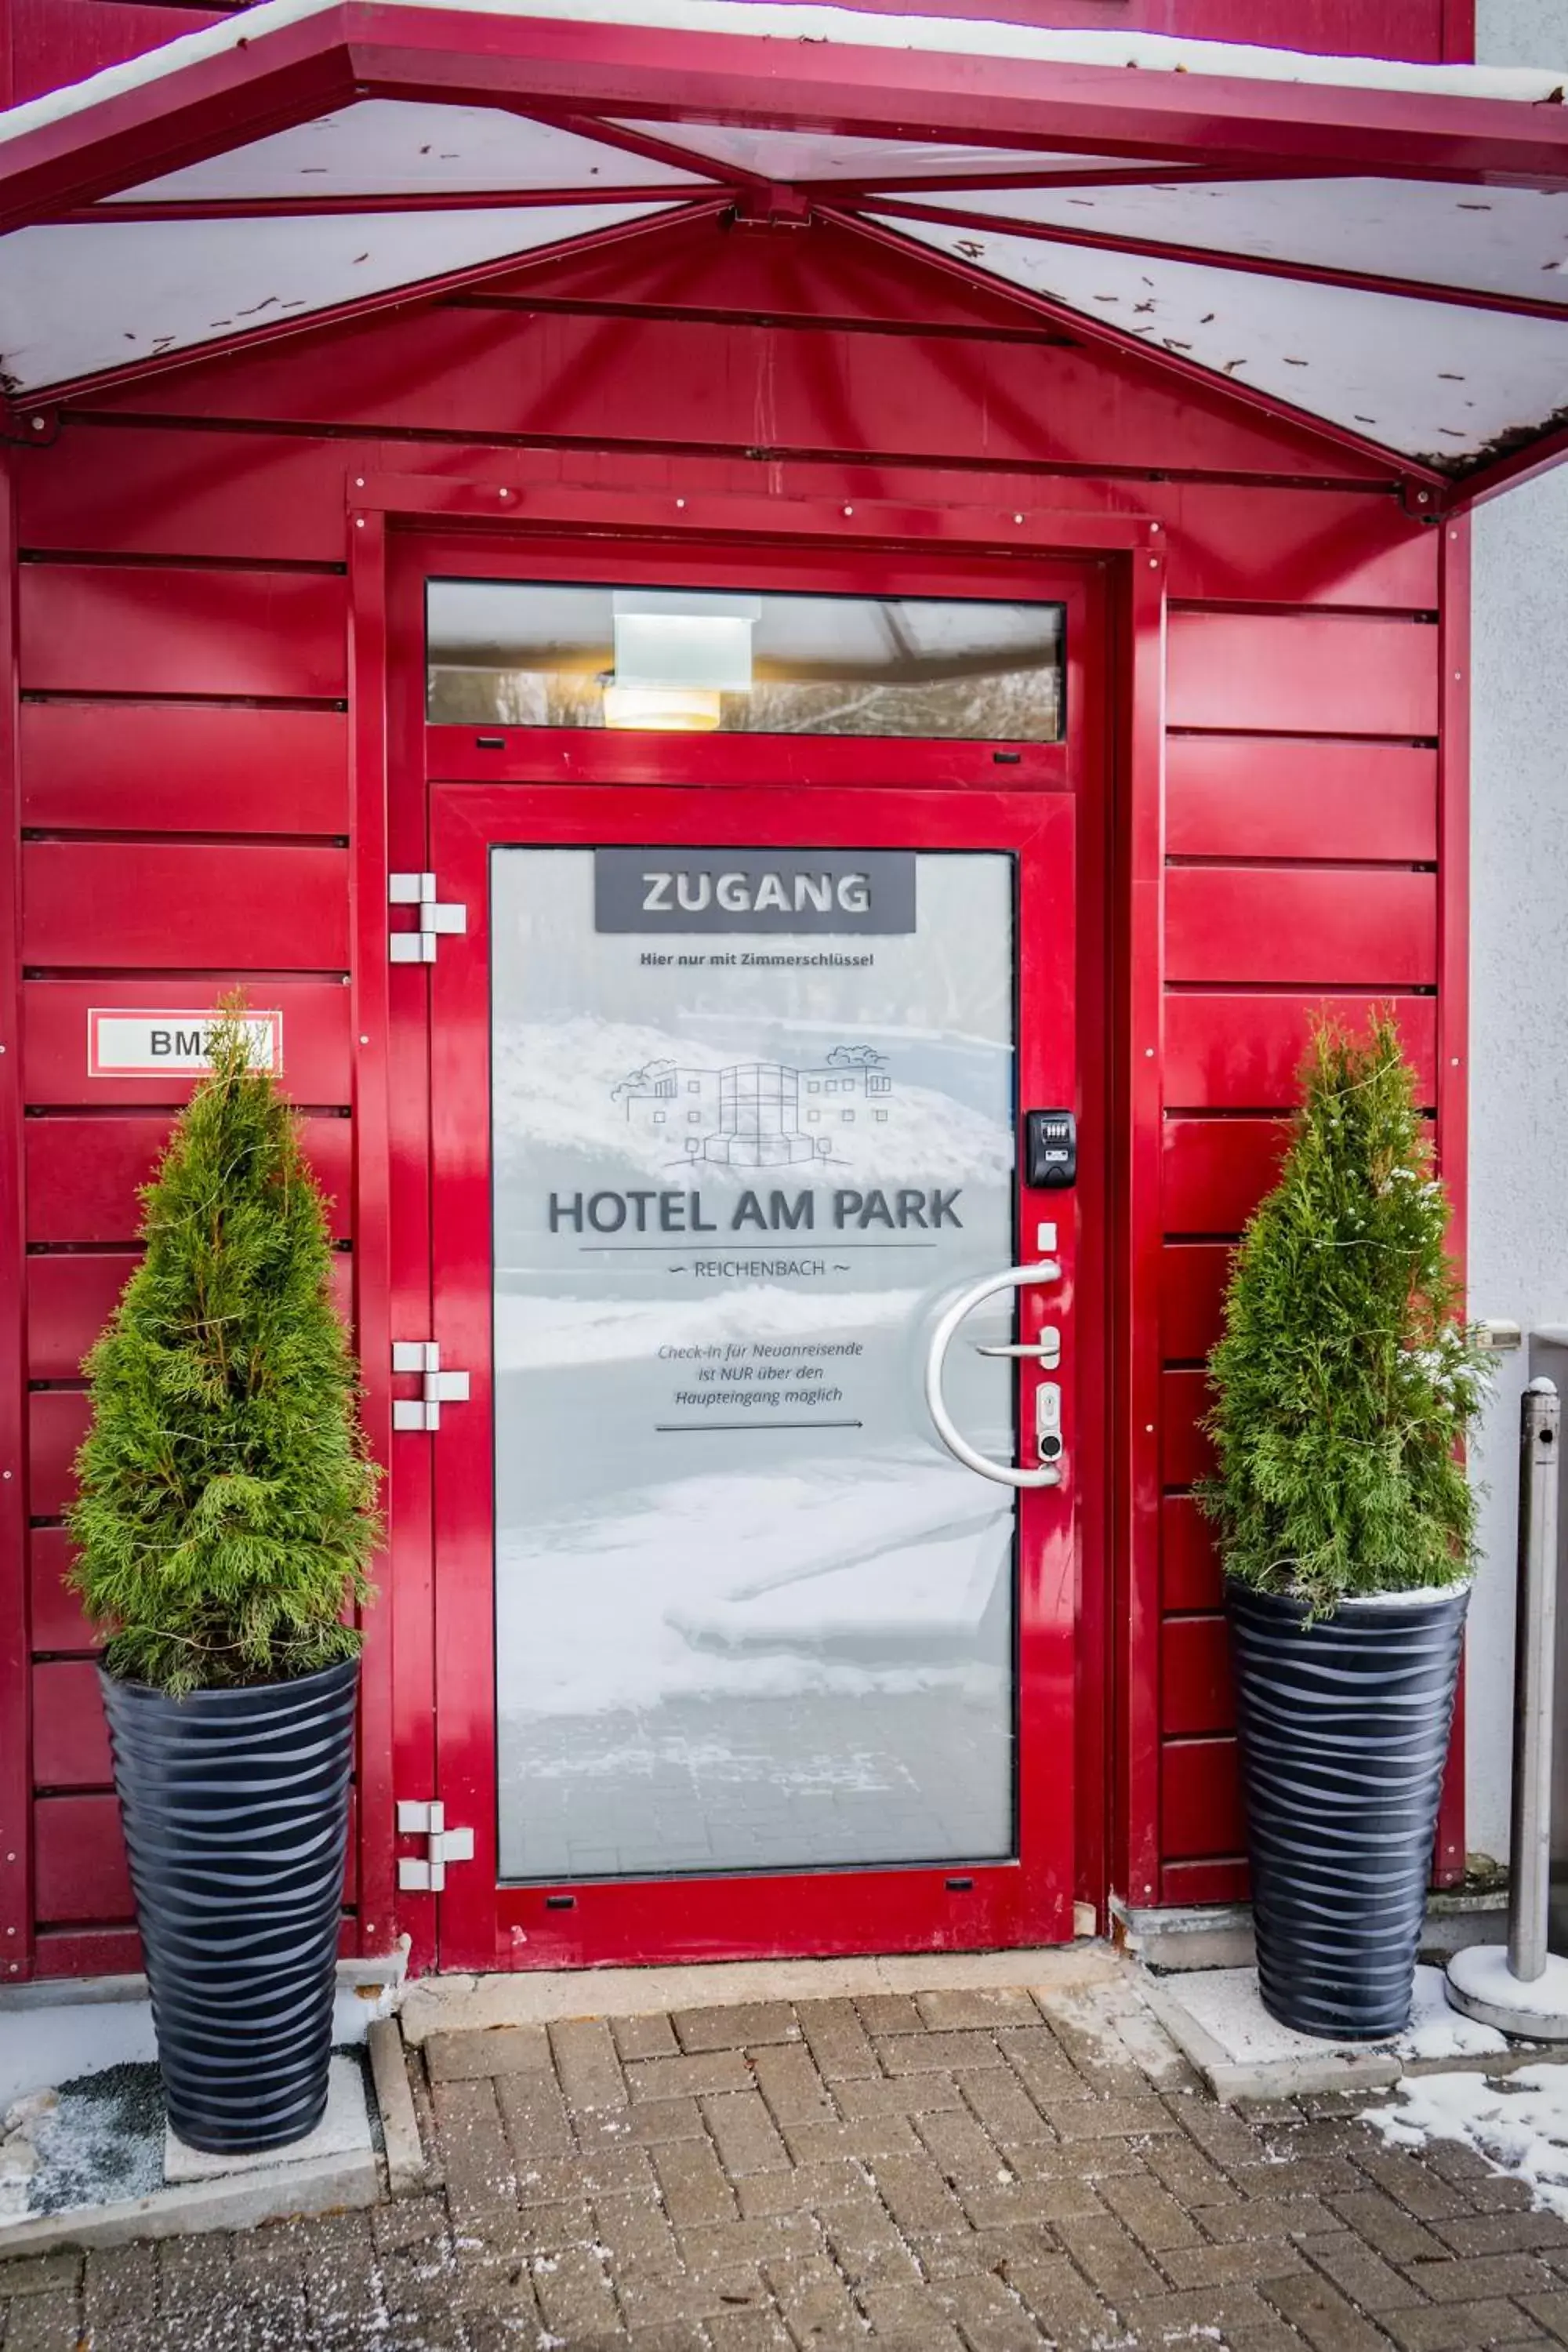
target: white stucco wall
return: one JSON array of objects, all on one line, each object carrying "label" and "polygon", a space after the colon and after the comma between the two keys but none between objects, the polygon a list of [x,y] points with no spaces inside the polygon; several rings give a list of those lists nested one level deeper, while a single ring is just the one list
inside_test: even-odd
[{"label": "white stucco wall", "polygon": [[[1513,490],[1476,512],[1474,566],[1469,1246],[1471,1312],[1536,1325],[1568,1321],[1568,472]],[[1511,1728],[1518,1409],[1526,1368],[1523,1354],[1502,1358],[1495,1398],[1472,1460],[1481,1482],[1485,1565],[1472,1605],[1468,1650],[1467,1787],[1468,1847],[1500,1858],[1507,1854]],[[1568,0],[1478,0],[1477,62],[1568,65]]]}]

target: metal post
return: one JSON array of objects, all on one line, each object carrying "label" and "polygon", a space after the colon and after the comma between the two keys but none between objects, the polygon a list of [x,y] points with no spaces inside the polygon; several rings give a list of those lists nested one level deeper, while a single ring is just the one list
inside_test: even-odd
[{"label": "metal post", "polygon": [[1562,1409],[1554,1382],[1543,1377],[1532,1380],[1521,1397],[1521,1414],[1513,1779],[1508,1945],[1476,1944],[1454,1954],[1447,1969],[1447,1997],[1453,2008],[1506,2033],[1536,2041],[1568,2042],[1568,1958],[1548,1950],[1555,1646],[1558,1496]]},{"label": "metal post", "polygon": [[1530,1382],[1521,1398],[1520,1449],[1519,1559],[1515,1670],[1515,1716],[1508,1950],[1510,1973],[1521,1982],[1534,1982],[1543,1975],[1547,1962],[1559,1473],[1561,1404],[1554,1384],[1541,1377]]}]

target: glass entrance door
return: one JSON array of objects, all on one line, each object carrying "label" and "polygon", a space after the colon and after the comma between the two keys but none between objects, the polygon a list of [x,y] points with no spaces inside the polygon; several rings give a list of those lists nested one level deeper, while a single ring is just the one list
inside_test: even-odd
[{"label": "glass entrance door", "polygon": [[[626,789],[502,791],[441,784],[433,791],[435,866],[468,910],[465,933],[443,937],[431,977],[436,1318],[441,1363],[469,1374],[435,1437],[441,1789],[447,1823],[475,1828],[475,1862],[451,1868],[443,1899],[443,1962],[468,1967],[1047,1937],[1070,1933],[1071,1195],[1020,1183],[1022,1114],[1074,1105],[1072,803],[1066,793],[797,793]],[[972,1288],[988,1292],[954,1330],[951,1311]]]}]

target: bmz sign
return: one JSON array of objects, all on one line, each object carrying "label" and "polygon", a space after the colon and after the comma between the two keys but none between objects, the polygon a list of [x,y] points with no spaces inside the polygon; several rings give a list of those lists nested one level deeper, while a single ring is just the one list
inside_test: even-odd
[{"label": "bmz sign", "polygon": [[[92,1077],[149,1077],[200,1074],[209,1066],[211,1037],[216,1016],[213,1009],[138,1009],[116,1007],[89,1009],[88,1016],[88,1075]],[[282,1013],[275,1009],[246,1015],[254,1066],[277,1074],[282,1066]]]}]

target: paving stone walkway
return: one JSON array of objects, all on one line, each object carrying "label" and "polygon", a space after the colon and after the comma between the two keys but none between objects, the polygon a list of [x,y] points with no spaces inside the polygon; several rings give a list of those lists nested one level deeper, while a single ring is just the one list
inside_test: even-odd
[{"label": "paving stone walkway", "polygon": [[1469,2347],[1568,2345],[1568,2225],[1531,2210],[1527,2190],[1453,2145],[1399,2154],[1353,2117],[1361,2099],[1310,2097],[1239,2112],[1217,2108],[1172,2053],[1148,2071],[1046,1996],[992,1990],[773,2003],[435,2035],[412,2064],[440,2177],[427,2193],[357,2214],[0,2266],[0,2341],[5,2352],[829,2352],[847,2346],[968,2352],[1208,2344],[1258,2352],[1468,2352]]}]

